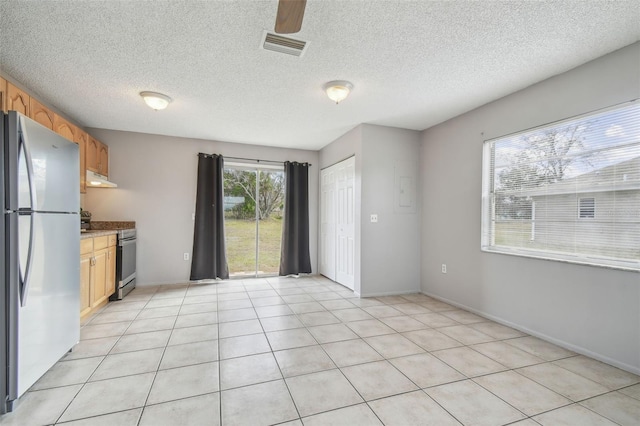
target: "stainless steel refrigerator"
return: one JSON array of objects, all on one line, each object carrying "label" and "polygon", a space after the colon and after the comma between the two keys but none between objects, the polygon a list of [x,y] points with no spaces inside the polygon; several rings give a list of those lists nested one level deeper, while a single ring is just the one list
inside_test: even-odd
[{"label": "stainless steel refrigerator", "polygon": [[78,146],[25,116],[13,111],[3,115],[0,124],[1,145],[0,154],[2,172],[0,176],[0,194],[2,202],[3,221],[0,227],[0,266],[4,284],[0,306],[3,312],[0,316],[0,376],[2,380],[0,412],[11,411],[16,400],[79,341],[80,285],[79,220],[79,151]]}]

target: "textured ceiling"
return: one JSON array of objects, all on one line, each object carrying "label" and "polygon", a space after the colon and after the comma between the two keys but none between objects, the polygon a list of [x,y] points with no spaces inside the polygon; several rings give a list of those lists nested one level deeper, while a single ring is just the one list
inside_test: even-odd
[{"label": "textured ceiling", "polygon": [[[362,122],[421,130],[639,40],[640,36],[640,1],[352,1],[308,0],[301,32],[294,36],[310,43],[305,55],[299,58],[259,49],[264,30],[273,30],[278,1],[260,1],[44,1],[0,0],[0,65],[2,72],[22,83],[45,102],[63,111],[82,126],[274,146],[319,149]],[[336,79],[349,79],[355,86],[351,96],[339,105],[332,104],[321,90],[323,83]],[[144,90],[159,91],[175,99],[168,109],[157,113],[147,108],[137,93]]]}]

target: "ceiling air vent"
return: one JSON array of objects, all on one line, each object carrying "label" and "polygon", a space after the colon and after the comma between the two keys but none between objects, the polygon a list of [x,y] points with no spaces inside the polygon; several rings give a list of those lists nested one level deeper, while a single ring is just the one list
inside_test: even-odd
[{"label": "ceiling air vent", "polygon": [[286,37],[265,31],[263,36],[262,47],[264,49],[296,56],[302,56],[305,51],[308,44],[307,42]]}]

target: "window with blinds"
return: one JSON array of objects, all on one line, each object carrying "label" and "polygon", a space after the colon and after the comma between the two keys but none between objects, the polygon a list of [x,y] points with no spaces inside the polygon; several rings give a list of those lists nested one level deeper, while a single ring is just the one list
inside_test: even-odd
[{"label": "window with blinds", "polygon": [[638,101],[484,142],[483,175],[482,250],[487,251],[634,270],[640,270],[640,103]]}]

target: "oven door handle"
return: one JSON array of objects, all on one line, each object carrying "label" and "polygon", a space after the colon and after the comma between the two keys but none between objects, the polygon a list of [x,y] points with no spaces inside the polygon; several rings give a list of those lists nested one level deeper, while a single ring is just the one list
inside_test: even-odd
[{"label": "oven door handle", "polygon": [[120,246],[124,246],[134,244],[136,244],[136,239],[131,239],[133,240],[122,240],[118,242],[119,247]]}]

